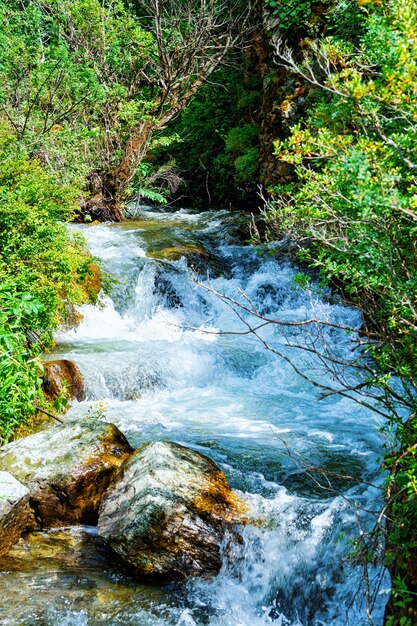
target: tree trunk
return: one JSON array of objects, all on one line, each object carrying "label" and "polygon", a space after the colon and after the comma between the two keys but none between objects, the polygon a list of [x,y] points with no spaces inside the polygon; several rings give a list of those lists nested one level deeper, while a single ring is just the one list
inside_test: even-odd
[{"label": "tree trunk", "polygon": [[138,166],[147,153],[150,139],[156,125],[155,119],[150,119],[138,125],[133,131],[126,144],[122,158],[114,168],[106,171],[96,170],[90,173],[88,179],[89,197],[81,199],[79,221],[85,221],[87,215],[92,220],[120,222],[123,218],[121,206],[126,199],[127,189],[134,176]]},{"label": "tree trunk", "polygon": [[124,200],[127,188],[132,180],[139,165],[147,153],[151,136],[157,125],[156,119],[152,118],[137,126],[132,132],[126,144],[123,155],[118,165],[109,172],[108,177],[112,192],[116,201],[120,202]]},{"label": "tree trunk", "polygon": [[100,187],[103,191],[94,194],[86,198],[81,198],[79,213],[77,216],[77,221],[85,222],[86,221],[99,221],[103,222],[108,221],[117,222],[121,222],[123,218],[120,205],[112,194],[105,192],[108,188],[108,182],[105,173],[94,171],[89,178],[93,178],[95,186],[100,180]]}]

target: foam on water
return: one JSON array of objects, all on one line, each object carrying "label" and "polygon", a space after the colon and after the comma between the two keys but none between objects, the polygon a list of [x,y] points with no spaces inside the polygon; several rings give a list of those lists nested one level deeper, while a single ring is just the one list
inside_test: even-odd
[{"label": "foam on water", "polygon": [[[172,212],[142,208],[130,224],[80,227],[92,251],[119,282],[114,285],[110,297],[103,298],[102,307],[82,306],[83,322],[78,328],[57,336],[59,356],[75,360],[84,377],[88,399],[70,409],[69,419],[95,410],[95,401],[107,407],[104,418],[118,425],[134,446],[148,440],[174,440],[209,455],[226,473],[232,486],[240,491],[260,523],[243,530],[244,543],[225,550],[223,569],[214,580],[196,580],[166,588],[166,603],[141,601],[142,587],[134,602],[107,619],[106,624],[131,624],[157,626],[308,626],[367,625],[360,569],[346,561],[350,538],[356,531],[355,501],[369,509],[378,509],[379,489],[342,478],[335,480],[335,492],[325,490],[290,457],[299,454],[307,463],[370,483],[376,479],[380,446],[379,421],[371,412],[349,399],[335,395],[319,401],[319,391],[287,363],[288,356],[300,371],[316,380],[338,386],[338,375],[350,380],[356,375],[354,371],[335,372],[333,381],[314,354],[287,345],[305,345],[347,360],[353,353],[355,337],[337,328],[267,326],[260,331],[262,339],[279,354],[275,354],[252,334],[215,334],[217,330],[238,333],[248,329],[244,322],[255,323],[244,311],[240,320],[231,306],[213,293],[213,289],[276,320],[299,321],[315,318],[358,329],[361,322],[359,312],[330,301],[313,283],[310,290],[300,289],[293,280],[298,270],[264,252],[233,244],[229,214],[199,214],[183,210]],[[155,260],[146,256],[166,223],[175,241],[204,245],[214,266],[197,283],[184,258],[174,262]],[[83,626],[101,623],[92,607],[78,611],[70,597],[67,612],[50,606],[45,623]],[[378,595],[374,608],[374,625],[381,625],[385,598]]]}]

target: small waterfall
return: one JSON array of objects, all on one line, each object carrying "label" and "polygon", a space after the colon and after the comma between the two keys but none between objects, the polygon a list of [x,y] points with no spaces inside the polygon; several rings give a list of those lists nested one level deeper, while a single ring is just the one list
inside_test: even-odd
[{"label": "small waterfall", "polygon": [[[160,589],[138,584],[111,567],[103,555],[80,576],[88,588],[83,596],[60,568],[24,576],[12,563],[4,579],[7,598],[17,584],[23,590],[33,587],[42,591],[32,610],[32,620],[12,617],[1,624],[47,624],[62,625],[129,624],[157,626],[338,626],[367,624],[361,568],[347,559],[358,526],[353,502],[367,510],[377,509],[382,498],[379,488],[378,457],[381,447],[378,417],[350,399],[334,395],[320,401],[318,389],[295,371],[284,357],[289,357],[303,374],[325,382],[328,375],[316,355],[288,344],[332,350],[341,360],[351,358],[354,337],[337,328],[267,326],[260,331],[265,342],[282,356],[273,353],[252,333],[240,334],[252,320],[242,310],[243,321],[214,291],[255,308],[266,317],[294,321],[316,318],[359,329],[361,321],[357,311],[334,302],[312,282],[308,290],[296,285],[297,268],[276,259],[270,251],[237,244],[231,213],[204,213],[182,210],[172,211],[142,207],[126,223],[79,227],[93,252],[116,280],[109,297],[103,298],[102,307],[82,306],[83,322],[79,327],[57,336],[59,357],[75,360],[84,377],[88,399],[72,408],[68,417],[77,417],[105,406],[104,419],[115,423],[135,446],[150,440],[173,440],[205,453],[224,470],[232,486],[245,498],[259,523],[243,530],[243,543],[225,552],[222,570],[214,580],[194,580]],[[288,448],[306,462],[337,474],[334,492],[324,489],[287,454]],[[375,597],[373,612],[374,626],[381,626],[386,595],[377,592],[390,584],[377,566],[369,568]],[[52,578],[61,588],[63,601],[42,602],[42,596]],[[372,523],[372,516],[361,513],[364,525]],[[355,372],[346,371],[342,374],[348,380]],[[191,266],[199,271],[198,282]],[[54,541],[46,532],[45,542]]]}]

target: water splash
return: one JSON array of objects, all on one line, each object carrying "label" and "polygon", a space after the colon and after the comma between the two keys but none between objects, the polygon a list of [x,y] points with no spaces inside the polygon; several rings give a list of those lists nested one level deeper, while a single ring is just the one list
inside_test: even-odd
[{"label": "water splash", "polygon": [[[59,356],[75,360],[82,373],[87,387],[87,400],[73,407],[68,418],[84,415],[96,400],[107,404],[105,419],[118,425],[134,446],[148,440],[174,440],[207,454],[225,471],[231,484],[246,499],[260,524],[243,529],[243,544],[225,549],[223,569],[214,580],[196,580],[158,590],[136,585],[105,560],[86,576],[97,592],[93,602],[82,603],[86,595],[64,591],[64,602],[38,608],[45,623],[80,626],[102,623],[160,626],[336,626],[367,625],[360,569],[346,561],[350,538],[357,531],[353,500],[368,508],[378,508],[379,489],[341,478],[335,481],[336,493],[324,490],[286,455],[286,445],[314,465],[335,473],[370,482],[376,480],[380,442],[377,417],[349,399],[336,396],[320,401],[315,387],[296,373],[286,360],[269,353],[254,335],[209,334],[205,331],[240,331],[244,326],[227,303],[215,296],[210,288],[247,303],[240,293],[244,292],[261,314],[281,319],[297,321],[314,317],[359,329],[361,321],[357,311],[334,302],[313,283],[310,290],[301,289],[293,282],[298,269],[264,252],[236,244],[230,214],[154,210],[142,207],[126,224],[81,227],[92,252],[119,281],[101,307],[82,306],[83,321],[80,327],[57,336]],[[269,326],[263,330],[263,339],[285,355],[290,355],[300,370],[324,382],[329,375],[313,355],[287,346],[312,341],[305,328]],[[202,246],[209,273],[201,274],[202,286],[197,285],[186,259],[158,260],[147,256],[151,250],[187,244]],[[354,337],[329,326],[314,337],[315,345],[328,346],[342,359],[351,357]],[[374,624],[383,624],[384,596],[380,596],[374,607]],[[113,576],[127,593],[118,605],[114,598]],[[18,569],[7,578],[7,590],[20,583]],[[35,573],[24,580],[27,589],[38,584]],[[21,616],[4,624],[33,624]]]}]

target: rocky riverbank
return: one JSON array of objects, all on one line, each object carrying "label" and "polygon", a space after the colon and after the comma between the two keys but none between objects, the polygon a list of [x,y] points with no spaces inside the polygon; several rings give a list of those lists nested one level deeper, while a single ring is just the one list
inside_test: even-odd
[{"label": "rocky riverbank", "polygon": [[223,473],[210,459],[192,450],[171,442],[147,443],[134,452],[123,434],[114,425],[90,417],[55,426],[7,445],[0,450],[0,554],[4,554],[26,532],[76,524],[98,524],[98,536],[105,547],[131,572],[138,577],[162,580],[182,579],[192,575],[217,574],[221,565],[220,546],[226,535],[233,541],[238,537],[235,525],[245,523],[246,506],[232,492]]}]

